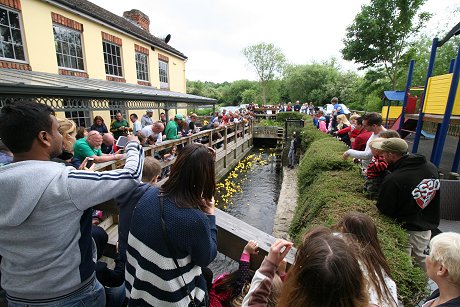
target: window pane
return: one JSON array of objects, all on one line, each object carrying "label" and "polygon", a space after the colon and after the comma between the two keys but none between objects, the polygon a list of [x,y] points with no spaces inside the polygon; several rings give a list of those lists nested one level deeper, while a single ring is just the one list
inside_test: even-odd
[{"label": "window pane", "polygon": [[25,58],[23,47],[22,45],[16,44],[15,46],[14,44],[14,48],[16,59],[19,60],[23,60],[24,62]]},{"label": "window pane", "polygon": [[75,45],[71,44],[69,45],[70,49],[70,55],[74,57],[76,56],[76,50]]},{"label": "window pane", "polygon": [[77,61],[78,69],[83,70],[84,70],[84,62],[82,58],[78,58]]},{"label": "window pane", "polygon": [[21,37],[21,33],[20,30],[11,29],[13,30],[11,30],[12,34],[14,43],[21,43],[22,41]]},{"label": "window pane", "polygon": [[63,42],[62,45],[62,53],[66,55],[70,54],[69,53],[69,47],[67,43],[65,42]]},{"label": "window pane", "polygon": [[110,74],[109,68],[108,64],[105,64],[105,70],[106,74]]},{"label": "window pane", "polygon": [[55,43],[56,47],[56,52],[62,54],[62,43],[58,41]]},{"label": "window pane", "polygon": [[66,55],[64,55],[64,67],[70,67],[70,57]]},{"label": "window pane", "polygon": [[107,44],[103,42],[103,52],[106,53],[107,51]]},{"label": "window pane", "polygon": [[58,66],[62,67],[64,66],[63,61],[63,56],[61,54],[57,54],[57,56]]},{"label": "window pane", "polygon": [[71,62],[71,68],[77,69],[78,68],[77,65],[77,61],[76,57],[72,57],[70,58]]},{"label": "window pane", "polygon": [[8,21],[7,12],[5,9],[0,8],[0,24],[4,25],[8,25]]},{"label": "window pane", "polygon": [[77,57],[83,58],[83,56],[82,47],[79,45],[77,45],[76,48],[76,53]]},{"label": "window pane", "polygon": [[14,56],[12,44],[5,42],[3,42],[3,47],[4,57],[7,58],[12,58],[13,60]]},{"label": "window pane", "polygon": [[10,11],[9,14],[9,18],[10,26],[16,28],[16,29],[20,29],[19,16],[19,14],[15,12]]},{"label": "window pane", "polygon": [[10,32],[8,27],[4,26],[0,26],[0,40],[11,42],[11,37]]},{"label": "window pane", "polygon": [[75,38],[75,43],[77,46],[81,46],[82,45],[81,40],[81,35],[80,33],[76,33]]}]

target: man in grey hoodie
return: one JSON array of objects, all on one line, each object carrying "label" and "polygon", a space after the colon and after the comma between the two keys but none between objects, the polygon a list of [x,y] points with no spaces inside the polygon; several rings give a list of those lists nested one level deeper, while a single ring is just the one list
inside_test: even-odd
[{"label": "man in grey hoodie", "polygon": [[91,207],[128,192],[137,187],[142,172],[143,158],[143,151],[135,137],[129,137],[129,142],[126,147],[126,163],[124,169],[102,172],[79,171],[49,160],[62,153],[62,137],[58,131],[58,123],[51,108],[28,100],[24,100],[5,105],[0,112],[0,138],[14,155],[13,163],[0,167],[0,227],[1,285],[6,291],[10,306],[41,305],[66,306],[105,306],[104,289],[95,278],[95,261],[93,257],[93,242],[91,236]]}]

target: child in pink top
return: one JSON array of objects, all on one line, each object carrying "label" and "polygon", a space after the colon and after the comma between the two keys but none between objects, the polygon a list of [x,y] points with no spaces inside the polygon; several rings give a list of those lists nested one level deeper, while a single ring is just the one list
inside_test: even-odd
[{"label": "child in pink top", "polygon": [[237,271],[230,273],[225,273],[217,277],[214,281],[209,293],[209,299],[210,307],[220,307],[228,305],[228,303],[239,295],[246,284],[250,283],[252,277],[249,270],[250,262],[250,254],[258,254],[258,242],[251,240],[245,246],[239,262],[239,267]]}]

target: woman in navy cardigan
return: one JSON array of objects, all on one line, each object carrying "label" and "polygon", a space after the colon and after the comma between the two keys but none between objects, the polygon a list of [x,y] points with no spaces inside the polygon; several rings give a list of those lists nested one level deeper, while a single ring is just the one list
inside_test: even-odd
[{"label": "woman in navy cardigan", "polygon": [[173,165],[168,181],[160,188],[149,189],[140,200],[134,211],[128,240],[126,277],[126,286],[130,306],[204,306],[207,301],[207,285],[201,269],[213,261],[217,253],[217,232],[214,213],[214,196],[216,188],[215,179],[215,153],[213,149],[196,143],[185,146],[179,153],[176,161]]}]

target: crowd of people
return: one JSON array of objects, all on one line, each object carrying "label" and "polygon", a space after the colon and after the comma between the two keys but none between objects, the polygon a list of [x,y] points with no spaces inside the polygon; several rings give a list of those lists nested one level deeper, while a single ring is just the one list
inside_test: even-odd
[{"label": "crowd of people", "polygon": [[[253,274],[248,270],[251,256],[259,252],[257,241],[249,241],[243,250],[237,271],[213,278],[213,272],[207,268],[217,255],[217,235],[214,196],[216,190],[215,165],[216,149],[192,142],[171,155],[178,155],[170,168],[168,180],[160,187],[155,184],[161,174],[160,162],[153,157],[145,158],[139,138],[143,128],[130,128],[129,123],[117,114],[117,122],[110,125],[111,135],[101,118],[95,118],[94,128],[77,140],[78,129],[72,121],[58,118],[49,106],[25,100],[5,105],[0,112],[0,137],[3,142],[0,190],[2,196],[0,222],[0,258],[1,285],[11,306],[164,306],[398,306],[397,288],[379,242],[376,225],[370,217],[362,213],[352,212],[343,217],[334,228],[316,227],[306,233],[297,249],[295,261],[287,272],[284,259],[294,244],[280,238],[274,242],[260,268]],[[439,225],[439,179],[436,168],[421,155],[407,154],[407,143],[383,128],[380,114],[369,113],[350,122],[349,139],[352,147],[362,133],[351,135],[357,129],[364,129],[370,134],[364,148],[346,150],[344,158],[352,157],[360,159],[370,185],[377,185],[377,207],[384,214],[399,222],[409,235],[409,252],[439,287],[423,306],[458,306],[460,299],[460,233],[445,233],[432,237],[425,268],[423,252],[430,240],[431,231]],[[98,261],[107,242],[107,234],[94,223],[94,206],[114,198],[119,205],[118,251],[114,269],[109,269],[103,261]],[[121,153],[101,153],[105,136],[110,135],[105,144],[110,147],[116,132],[127,137],[123,155],[126,159],[124,169],[96,172],[90,158],[97,162],[120,158]],[[163,121],[152,122],[148,112],[142,117],[140,126],[148,127],[153,133],[180,138],[177,128],[186,120],[179,113],[164,126]],[[224,112],[215,116],[209,124],[225,124],[224,115],[231,122],[229,116]],[[348,122],[337,117],[337,124],[343,131]],[[195,131],[195,121],[191,119],[188,126]],[[233,113],[232,118],[239,120],[243,115]],[[138,121],[137,115],[130,118],[134,124]]]}]

